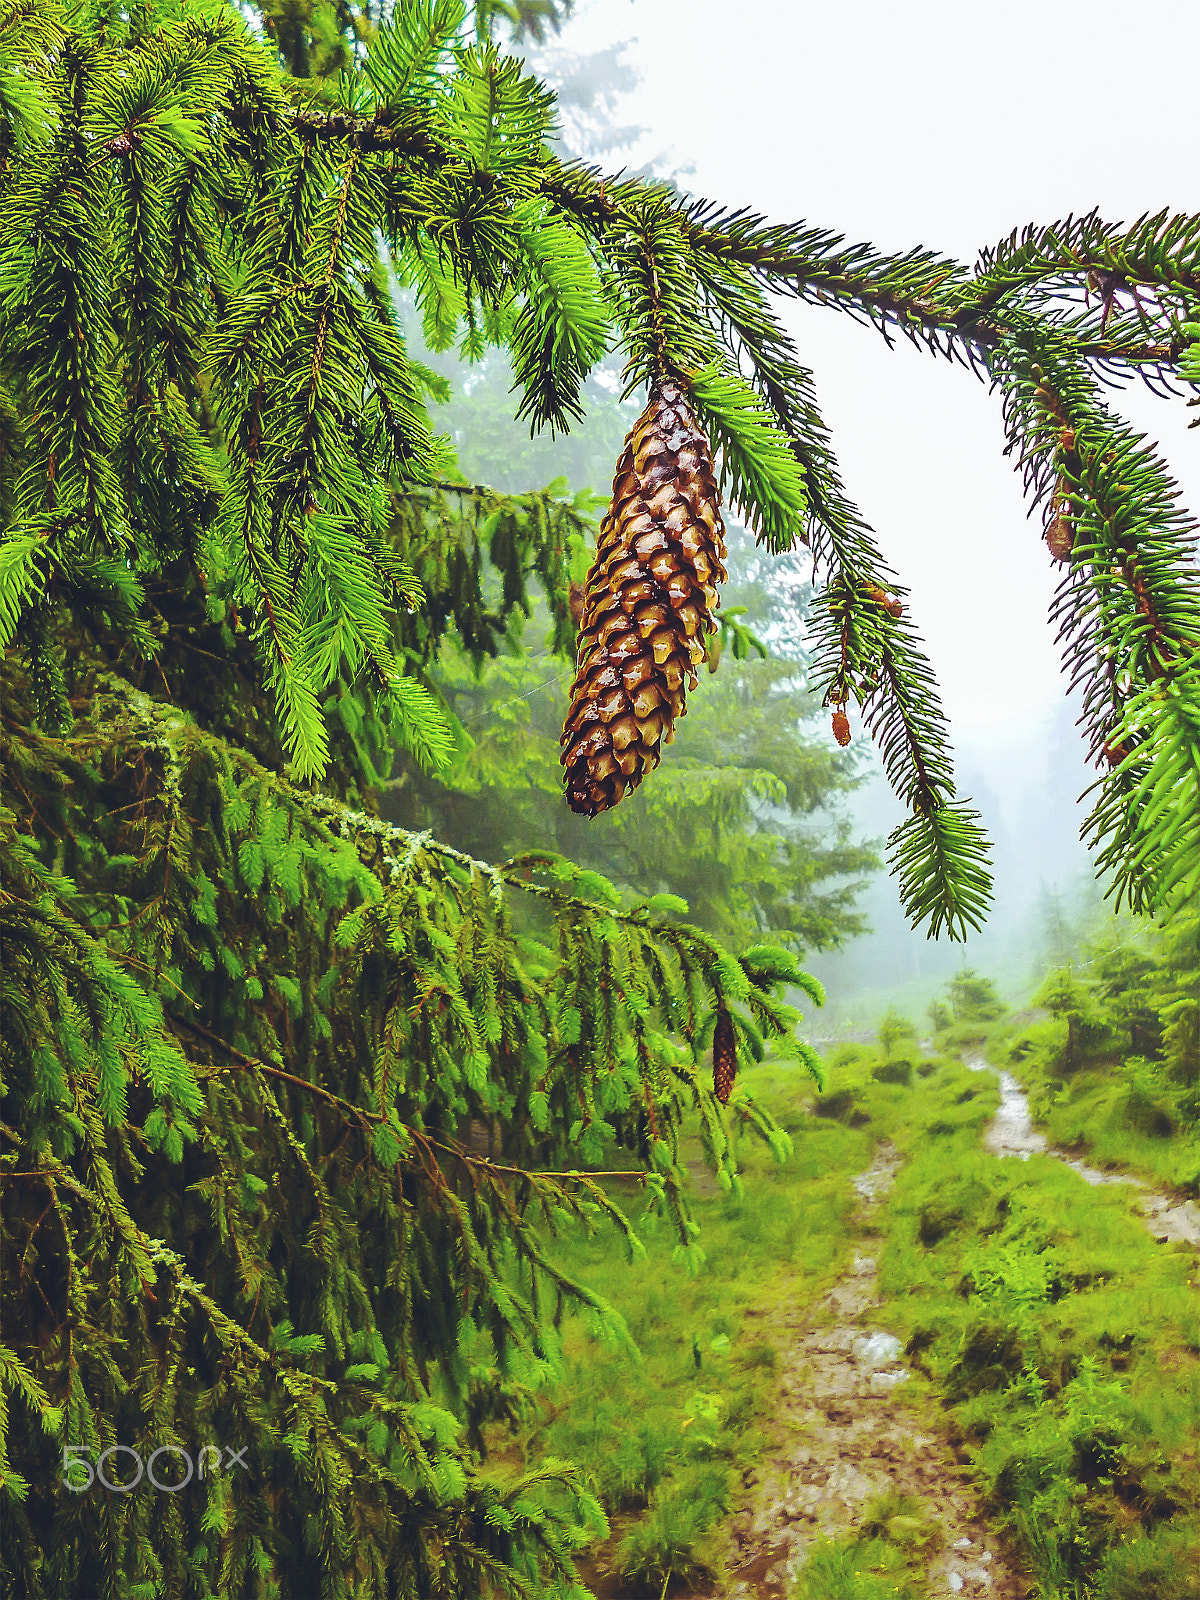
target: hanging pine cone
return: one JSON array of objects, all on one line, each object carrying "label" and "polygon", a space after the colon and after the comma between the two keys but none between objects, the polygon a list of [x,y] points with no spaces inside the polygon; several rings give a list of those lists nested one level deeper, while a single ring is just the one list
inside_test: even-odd
[{"label": "hanging pine cone", "polygon": [[1074,537],[1070,520],[1060,513],[1051,521],[1044,534],[1045,541],[1053,558],[1060,563],[1070,560],[1073,547]]},{"label": "hanging pine cone", "polygon": [[895,619],[902,617],[904,610],[903,603],[876,584],[869,582],[865,586],[868,595]]},{"label": "hanging pine cone", "polygon": [[846,747],[851,741],[851,731],[849,721],[842,704],[837,704],[833,712],[832,719],[832,731],[838,746]]},{"label": "hanging pine cone", "polygon": [[685,687],[697,687],[697,668],[705,659],[704,636],[716,629],[711,612],[719,605],[717,585],[726,579],[724,532],[708,440],[696,422],[682,386],[670,379],[657,388],[629,435],[614,478],[612,499],[600,529],[596,559],[587,581],[584,616],[579,635],[578,667],[561,741],[567,801],[572,810],[590,817],[614,806],[658,764],[661,744],[672,742],[675,720],[686,712]]},{"label": "hanging pine cone", "polygon": [[736,1077],[737,1068],[736,1047],[733,1023],[729,1011],[723,1006],[718,1010],[713,1039],[713,1085],[715,1097],[722,1106],[728,1103]]},{"label": "hanging pine cone", "polygon": [[[1052,557],[1060,563],[1070,560],[1074,542],[1074,531],[1070,515],[1069,483],[1060,477],[1051,501],[1049,522],[1045,529],[1043,536]],[[1062,436],[1064,449],[1074,450],[1074,433],[1067,431]]]}]

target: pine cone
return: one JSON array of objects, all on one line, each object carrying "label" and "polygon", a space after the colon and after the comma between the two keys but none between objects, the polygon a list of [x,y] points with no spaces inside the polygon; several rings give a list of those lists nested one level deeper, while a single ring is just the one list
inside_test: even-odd
[{"label": "pine cone", "polygon": [[737,1069],[736,1045],[733,1024],[729,1013],[723,1006],[718,1010],[713,1039],[713,1085],[715,1097],[722,1106],[727,1104],[735,1082]]},{"label": "pine cone", "polygon": [[1060,563],[1070,560],[1074,541],[1073,530],[1069,519],[1060,513],[1051,522],[1045,532],[1044,537],[1052,557]]},{"label": "pine cone", "polygon": [[[1053,558],[1060,563],[1070,560],[1074,542],[1074,531],[1070,516],[1069,481],[1060,476],[1050,506],[1050,519],[1043,536]],[[1075,434],[1064,432],[1062,437],[1064,450],[1073,450]],[[1067,443],[1068,436],[1070,441],[1069,447]]]},{"label": "pine cone", "polygon": [[878,585],[868,582],[865,587],[868,595],[895,619],[899,619],[903,614],[904,608],[899,599],[889,594]]},{"label": "pine cone", "polygon": [[686,713],[685,687],[697,687],[697,668],[705,659],[704,636],[716,630],[711,612],[719,605],[717,585],[726,579],[724,531],[709,446],[678,383],[667,380],[655,392],[628,436],[614,479],[612,501],[600,528],[596,560],[587,580],[584,617],[579,634],[578,667],[561,741],[567,801],[573,811],[592,817],[617,804],[659,762],[661,744],[672,742],[675,720]]}]

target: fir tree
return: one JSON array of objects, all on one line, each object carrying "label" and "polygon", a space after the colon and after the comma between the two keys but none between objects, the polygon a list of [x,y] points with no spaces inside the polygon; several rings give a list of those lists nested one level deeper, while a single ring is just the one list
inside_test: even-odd
[{"label": "fir tree", "polygon": [[[594,1175],[613,1149],[640,1164],[647,1201],[672,1215],[685,1261],[698,1251],[675,1168],[682,1115],[698,1114],[711,1162],[735,1185],[730,1122],[747,1122],[783,1152],[787,1140],[736,1085],[737,1059],[773,1047],[815,1073],[779,985],[819,992],[786,952],[758,944],[735,956],[661,906],[626,904],[598,874],[537,854],[493,866],[379,820],[373,790],[396,742],[432,773],[452,759],[456,733],[426,678],[444,636],[486,654],[536,575],[570,652],[569,536],[586,534],[578,510],[547,495],[502,496],[460,482],[424,406],[437,381],[404,346],[391,290],[411,289],[433,343],[510,350],[524,419],[559,431],[579,416],[584,377],[610,344],[622,348],[628,390],[678,388],[711,446],[724,499],[773,552],[807,543],[818,565],[818,672],[827,706],[858,704],[911,815],[891,843],[904,903],[918,924],[961,935],[987,907],[986,841],[954,781],[937,695],[899,585],[844,493],[808,375],[771,308],[774,291],[816,299],[973,363],[1005,392],[1009,436],[1066,567],[1057,607],[1103,777],[1091,828],[1133,904],[1170,910],[1197,889],[1198,600],[1185,519],[1166,468],[1103,404],[1101,384],[1131,371],[1191,381],[1200,222],[1160,216],[1121,231],[1092,217],[1015,236],[971,271],[924,251],[889,259],[820,230],[718,212],[651,181],[605,177],[552,152],[553,95],[490,37],[496,13],[533,32],[556,14],[539,0],[465,13],[459,0],[401,0],[383,26],[367,7],[270,5],[264,40],[231,5],[159,0],[128,8],[14,4],[0,23],[0,619],[4,656],[0,1036],[5,1341],[0,1362],[5,1587],[39,1597],[517,1595],[574,1588],[572,1556],[603,1516],[570,1466],[505,1477],[470,1448],[501,1379],[539,1370],[562,1302],[593,1298],[556,1268],[546,1240],[563,1217],[606,1213],[636,1251],[636,1235]],[[206,1444],[245,1450],[250,1469],[208,1470],[186,1494],[86,1488],[96,1458],[128,1483],[130,1448],[175,1459]],[[700,1065],[718,1028],[719,1083]],[[471,1141],[473,1122],[495,1131],[486,1156]],[[489,598],[485,562],[504,575],[499,603]]]}]

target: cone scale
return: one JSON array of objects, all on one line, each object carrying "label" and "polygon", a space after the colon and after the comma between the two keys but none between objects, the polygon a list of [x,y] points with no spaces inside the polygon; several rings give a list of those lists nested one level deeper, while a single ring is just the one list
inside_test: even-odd
[{"label": "cone scale", "polygon": [[657,387],[628,436],[614,477],[612,500],[600,528],[596,558],[585,589],[575,680],[561,741],[567,802],[573,811],[592,817],[616,805],[659,763],[661,746],[673,740],[675,721],[686,712],[686,690],[697,686],[697,668],[706,658],[705,636],[716,631],[717,586],[726,579],[724,531],[710,449],[681,385],[668,380]]}]

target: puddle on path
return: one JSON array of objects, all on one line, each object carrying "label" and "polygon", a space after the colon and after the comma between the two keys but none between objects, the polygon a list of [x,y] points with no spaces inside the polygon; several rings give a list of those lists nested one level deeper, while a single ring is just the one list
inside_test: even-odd
[{"label": "puddle on path", "polygon": [[[776,1412],[758,1464],[744,1475],[746,1500],[733,1517],[730,1600],[782,1600],[818,1538],[842,1538],[861,1525],[870,1502],[886,1495],[915,1496],[943,1532],[942,1548],[930,1558],[927,1591],[932,1600],[958,1596],[965,1600],[1019,1600],[1027,1593],[982,1523],[977,1501],[949,1447],[931,1431],[924,1431],[898,1393],[908,1376],[899,1340],[872,1325],[871,1314],[880,1304],[876,1280],[877,1256],[866,1248],[819,1304],[806,1311],[769,1310],[752,1327],[779,1349],[781,1374]],[[886,1143],[854,1184],[861,1201],[854,1221],[866,1232],[901,1163],[895,1149]]]},{"label": "puddle on path", "polygon": [[1011,1073],[988,1062],[981,1053],[964,1054],[964,1064],[975,1071],[993,1071],[999,1078],[1001,1105],[984,1133],[984,1146],[995,1156],[1027,1159],[1034,1154],[1048,1154],[1062,1161],[1092,1185],[1126,1184],[1137,1190],[1136,1203],[1153,1236],[1161,1243],[1181,1241],[1200,1247],[1200,1203],[1181,1200],[1151,1188],[1145,1181],[1129,1175],[1098,1170],[1052,1146],[1033,1125],[1027,1096]]}]

